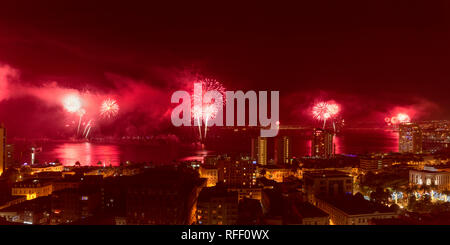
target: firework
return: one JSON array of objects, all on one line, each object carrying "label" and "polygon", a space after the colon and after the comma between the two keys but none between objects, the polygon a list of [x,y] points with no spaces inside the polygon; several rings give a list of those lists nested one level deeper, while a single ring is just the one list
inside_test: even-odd
[{"label": "firework", "polygon": [[[226,92],[224,86],[218,81],[214,79],[204,79],[196,83],[201,85],[197,91],[194,87],[193,98],[192,115],[193,119],[197,122],[199,128],[199,132],[200,140],[202,139],[201,126],[202,118],[205,123],[205,137],[206,137],[208,125],[208,121],[213,118],[214,118],[218,111],[218,108],[223,105],[216,101],[208,104],[204,104],[203,101],[204,95],[209,91],[215,91],[219,92],[222,96],[222,98],[226,98],[225,93]],[[221,103],[225,104],[227,100],[223,99]]]},{"label": "firework", "polygon": [[390,118],[389,117],[385,118],[385,122],[389,124],[395,125],[403,123],[407,123],[411,121],[411,119],[409,115],[405,113],[398,113],[397,115]]},{"label": "firework", "polygon": [[335,120],[340,111],[340,109],[339,105],[334,102],[330,101],[326,102],[320,102],[314,105],[312,112],[314,118],[320,121],[323,121],[323,128],[325,128],[327,120],[331,119],[334,131],[336,131]]},{"label": "firework", "polygon": [[333,129],[336,133],[336,129],[335,120],[334,120],[336,116],[339,112],[340,108],[339,107],[336,103],[330,102],[327,105],[327,109],[329,113],[332,120]]},{"label": "firework", "polygon": [[391,117],[391,123],[394,125],[398,124],[398,119],[395,115],[394,117]]},{"label": "firework", "polygon": [[337,104],[333,103],[328,103],[327,106],[327,110],[331,116],[334,116],[338,114],[339,112],[339,106]]},{"label": "firework", "polygon": [[119,105],[118,105],[116,100],[107,98],[109,99],[104,100],[101,106],[100,111],[101,116],[102,116],[105,118],[111,118],[117,115],[119,111]]},{"label": "firework", "polygon": [[320,121],[323,121],[323,128],[325,128],[326,123],[327,119],[331,117],[331,115],[329,111],[328,110],[328,103],[326,102],[318,102],[313,108],[313,112],[312,110],[313,116],[314,118]]},{"label": "firework", "polygon": [[223,95],[224,98],[225,96],[225,91],[226,93],[224,86],[218,81],[214,79],[204,79],[198,82],[200,82],[202,86],[202,94],[195,94],[194,92],[194,98],[195,100],[195,96],[201,96],[200,101],[202,100],[206,92],[211,91],[216,91]]},{"label": "firework", "polygon": [[404,113],[399,113],[397,116],[398,122],[401,123],[405,123],[410,122],[411,119],[410,119],[409,115],[408,115]]},{"label": "firework", "polygon": [[325,120],[329,118],[330,116],[330,114],[328,110],[328,104],[325,102],[319,102],[313,107],[313,111],[312,112],[315,119],[320,120]]},{"label": "firework", "polygon": [[69,112],[73,113],[78,111],[80,110],[82,105],[81,100],[77,95],[71,94],[72,95],[67,95],[63,100],[63,105],[65,109]]}]

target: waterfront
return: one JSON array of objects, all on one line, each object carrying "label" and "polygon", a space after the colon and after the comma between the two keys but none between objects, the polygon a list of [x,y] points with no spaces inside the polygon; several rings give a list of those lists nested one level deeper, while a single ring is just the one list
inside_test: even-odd
[{"label": "waterfront", "polygon": [[[96,165],[100,162],[105,165],[111,165],[116,166],[123,162],[129,161],[134,162],[150,162],[154,164],[169,164],[174,161],[182,159],[198,159],[207,154],[223,153],[229,151],[226,146],[233,146],[233,150],[248,153],[250,152],[250,141],[237,141],[230,138],[225,140],[220,144],[207,145],[203,150],[193,147],[184,147],[168,144],[156,146],[152,145],[91,143],[87,142],[56,142],[50,141],[39,144],[42,148],[42,152],[38,153],[36,158],[40,163],[51,162],[57,160],[66,165],[73,165],[77,160],[83,165]],[[398,148],[398,133],[384,129],[350,129],[335,137],[336,154],[360,154],[372,152],[396,152]],[[310,149],[310,140],[304,135],[295,135],[292,137],[293,147],[292,152],[294,156],[299,157],[309,155]],[[28,155],[24,149],[20,160],[22,163],[30,161]],[[268,156],[271,157],[272,153],[272,147],[269,143],[268,148]],[[20,143],[18,147],[20,150]]]}]

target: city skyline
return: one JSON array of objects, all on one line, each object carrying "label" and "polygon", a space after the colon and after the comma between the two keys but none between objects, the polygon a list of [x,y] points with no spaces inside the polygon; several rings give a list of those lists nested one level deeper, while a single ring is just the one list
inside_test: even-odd
[{"label": "city skyline", "polygon": [[[294,233],[306,231],[334,231],[345,225],[353,226],[348,231],[357,231],[361,226],[408,225],[450,225],[450,101],[448,97],[450,74],[450,4],[446,1],[378,1],[374,3],[355,0],[323,3],[315,1],[277,4],[242,2],[238,4],[185,2],[175,3],[90,1],[52,1],[4,2],[0,9],[0,225],[43,226],[61,227],[103,225],[133,228],[138,225],[155,233],[160,225],[169,227],[162,234],[178,241],[271,240],[275,242],[293,229]],[[362,241],[346,233],[346,241]],[[154,238],[152,234],[144,232],[150,241]],[[315,240],[321,240],[321,234],[315,233]],[[301,233],[295,241],[304,241]]]}]

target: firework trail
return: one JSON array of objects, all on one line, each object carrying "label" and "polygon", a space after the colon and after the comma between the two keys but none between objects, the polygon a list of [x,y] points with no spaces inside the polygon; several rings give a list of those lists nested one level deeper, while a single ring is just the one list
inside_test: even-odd
[{"label": "firework trail", "polygon": [[218,111],[217,106],[216,108],[215,104],[211,104],[206,106],[205,105],[204,111],[203,109],[204,113],[205,129],[204,137],[206,138],[208,125],[208,120],[213,119]]},{"label": "firework trail", "polygon": [[77,137],[79,133],[79,132],[82,119],[82,118],[86,112],[84,109],[79,109],[78,112],[79,116],[79,120],[77,130]]},{"label": "firework trail", "polygon": [[193,119],[197,121],[198,126],[199,130],[199,134],[200,140],[202,139],[201,124],[202,112],[202,110],[201,106],[194,106],[192,110]]},{"label": "firework trail", "polygon": [[85,136],[87,131],[91,124],[92,119],[90,120],[89,120],[87,124],[86,124],[82,135]]},{"label": "firework trail", "polygon": [[89,125],[89,127],[86,133],[85,138],[87,139],[92,127],[92,125]]},{"label": "firework trail", "polygon": [[118,114],[119,110],[119,105],[118,105],[116,100],[108,98],[109,99],[104,100],[101,106],[100,111],[100,115],[105,118],[110,118],[114,117]]}]

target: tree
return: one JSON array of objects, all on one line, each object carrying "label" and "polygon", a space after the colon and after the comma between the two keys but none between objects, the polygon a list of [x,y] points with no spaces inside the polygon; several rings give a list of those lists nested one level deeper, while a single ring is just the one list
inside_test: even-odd
[{"label": "tree", "polygon": [[261,176],[265,176],[266,175],[266,171],[267,170],[264,169],[260,170],[260,174]]},{"label": "tree", "polygon": [[377,186],[376,191],[372,192],[370,195],[371,200],[378,203],[384,204],[388,203],[390,195],[390,194],[389,190],[384,191],[382,187],[378,187]]},{"label": "tree", "polygon": [[411,195],[410,197],[409,195],[408,202],[408,209],[410,210],[414,210],[415,206],[417,201],[415,195]]},{"label": "tree", "polygon": [[363,194],[362,194],[359,192],[354,195],[356,199],[357,198],[360,200],[364,200],[364,198]]},{"label": "tree", "polygon": [[79,167],[80,165],[81,167],[81,163],[78,161],[76,161],[75,164],[75,166]]},{"label": "tree", "polygon": [[391,205],[390,207],[392,211],[397,213],[400,209],[400,207],[396,204]]},{"label": "tree", "polygon": [[448,201],[448,197],[450,193],[450,190],[448,189],[446,189],[442,191],[442,194],[446,195],[445,196],[445,201],[447,202]]},{"label": "tree", "polygon": [[424,203],[426,204],[430,204],[431,202],[431,195],[424,195],[423,200]]},{"label": "tree", "polygon": [[363,183],[367,185],[370,185],[376,177],[376,176],[373,172],[369,171],[365,176]]}]

